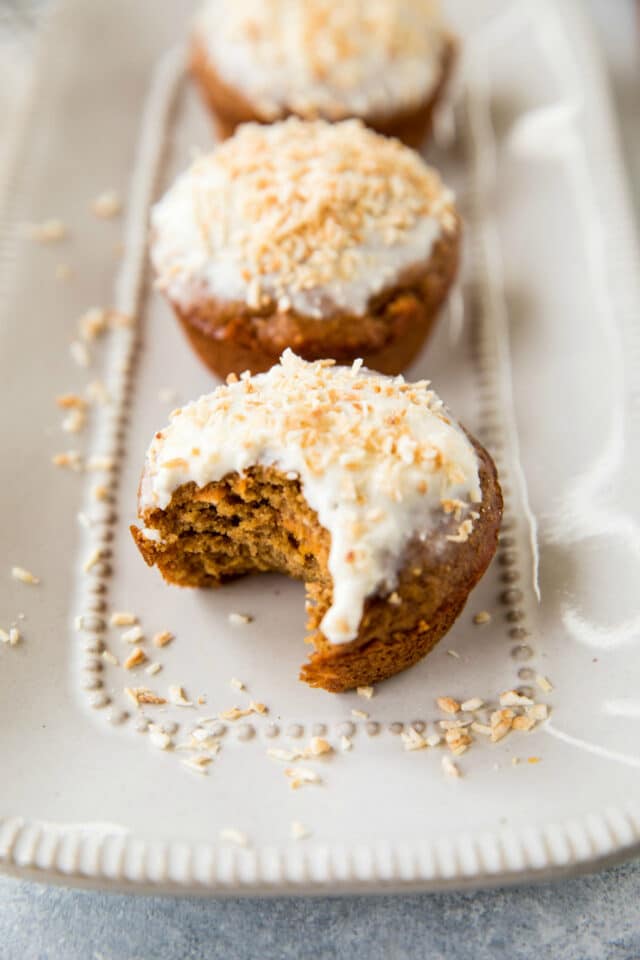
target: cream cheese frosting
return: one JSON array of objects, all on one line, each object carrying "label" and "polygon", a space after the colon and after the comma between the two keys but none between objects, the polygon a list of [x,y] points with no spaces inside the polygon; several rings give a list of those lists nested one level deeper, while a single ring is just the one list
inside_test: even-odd
[{"label": "cream cheese frosting", "polygon": [[356,120],[333,123],[292,119],[268,126],[248,123],[211,153],[196,160],[153,209],[151,255],[160,287],[175,304],[186,310],[211,297],[221,302],[238,301],[254,309],[270,305],[320,319],[340,310],[363,316],[371,298],[392,285],[405,270],[428,261],[435,243],[443,234],[457,229],[452,193],[443,185],[437,172],[408,147],[372,132]]},{"label": "cream cheese frosting", "polygon": [[324,116],[333,120],[351,116],[371,116],[414,107],[429,97],[440,79],[445,33],[434,0],[241,0],[209,0],[203,7],[195,23],[195,35],[221,79],[248,98],[267,120],[274,120],[291,111],[305,117]]},{"label": "cream cheese frosting", "polygon": [[304,497],[330,535],[329,571],[333,581],[332,604],[320,624],[323,634],[335,645],[355,639],[368,596],[393,590],[408,542],[417,537],[445,536],[448,541],[463,543],[472,531],[475,505],[481,498],[478,462],[474,447],[425,380],[409,385],[402,376],[391,378],[361,368],[357,360],[352,367],[335,366],[330,360],[307,363],[288,350],[268,373],[235,378],[173,414],[168,426],[156,434],[147,455],[139,502],[140,516],[153,509],[166,509],[176,488],[193,481],[199,488],[256,465],[272,467],[300,483]]}]

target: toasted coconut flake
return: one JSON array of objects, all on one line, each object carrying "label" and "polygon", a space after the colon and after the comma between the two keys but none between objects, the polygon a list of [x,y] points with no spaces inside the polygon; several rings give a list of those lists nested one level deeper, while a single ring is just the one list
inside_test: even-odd
[{"label": "toasted coconut flake", "polygon": [[238,690],[242,691],[246,689],[245,684],[240,680],[234,677],[232,677],[230,681],[230,686]]},{"label": "toasted coconut flake", "polygon": [[552,692],[554,688],[552,683],[545,675],[537,674],[535,679],[538,686],[543,692],[548,693]]},{"label": "toasted coconut flake", "polygon": [[78,471],[82,469],[82,457],[79,451],[73,450],[62,452],[63,453],[54,454],[52,458],[53,465],[57,467],[63,467]]},{"label": "toasted coconut flake", "polygon": [[220,831],[220,837],[222,840],[230,842],[242,847],[247,847],[249,842],[246,834],[235,828],[225,828]]},{"label": "toasted coconut flake", "polygon": [[530,764],[536,764],[542,761],[542,758],[538,756],[532,756],[527,758],[527,762]]},{"label": "toasted coconut flake", "polygon": [[470,726],[473,722],[471,718],[467,719],[449,720],[441,720],[437,722],[439,726],[443,731],[461,729]]},{"label": "toasted coconut flake", "polygon": [[73,393],[67,393],[56,396],[55,401],[57,406],[63,409],[80,409],[84,410],[86,407],[86,402],[80,395]]},{"label": "toasted coconut flake", "polygon": [[164,750],[170,749],[173,745],[171,736],[159,726],[155,724],[151,724],[149,727],[149,739],[152,744],[158,748]]},{"label": "toasted coconut flake", "polygon": [[190,749],[205,750],[216,754],[220,751],[221,747],[220,741],[215,737],[209,731],[202,727],[197,727],[191,731],[189,745]]},{"label": "toasted coconut flake", "polygon": [[62,430],[69,433],[78,433],[82,431],[86,425],[87,420],[85,412],[83,410],[77,409],[69,412],[62,422]]},{"label": "toasted coconut flake", "polygon": [[519,731],[526,732],[532,729],[535,725],[535,721],[531,716],[523,715],[519,715],[513,718],[512,728]]},{"label": "toasted coconut flake", "polygon": [[174,639],[174,635],[170,631],[166,630],[155,634],[152,641],[153,645],[159,648],[164,647],[171,643]]},{"label": "toasted coconut flake", "polygon": [[546,704],[538,703],[534,703],[531,707],[527,709],[527,715],[531,717],[536,721],[541,721],[547,719],[550,710]]},{"label": "toasted coconut flake", "polygon": [[512,721],[502,721],[491,728],[491,742],[497,742],[504,738],[512,729]]},{"label": "toasted coconut flake", "polygon": [[340,744],[342,751],[346,752],[350,751],[353,747],[353,741],[347,735],[342,735],[340,739]]},{"label": "toasted coconut flake", "polygon": [[369,700],[374,696],[375,691],[373,686],[363,686],[357,688],[357,695]]},{"label": "toasted coconut flake", "polygon": [[126,687],[125,694],[137,705],[163,705],[167,703],[166,698],[159,696],[147,687]]},{"label": "toasted coconut flake", "polygon": [[473,521],[469,518],[462,521],[459,525],[457,534],[451,535],[447,535],[446,539],[451,542],[456,543],[464,543],[468,540],[473,528]]},{"label": "toasted coconut flake", "polygon": [[182,760],[183,765],[194,771],[204,775],[208,775],[208,768],[213,761],[213,758],[205,755],[196,755]]},{"label": "toasted coconut flake", "polygon": [[107,309],[100,307],[93,307],[83,313],[78,321],[78,328],[81,339],[87,342],[91,342],[105,333],[108,328],[108,317],[109,313]]},{"label": "toasted coconut flake", "polygon": [[8,642],[10,646],[16,646],[21,643],[22,639],[21,631],[15,626],[11,626],[8,633]]},{"label": "toasted coconut flake", "polygon": [[519,706],[532,706],[534,701],[530,698],[519,694],[514,690],[509,690],[502,693],[499,698],[500,705],[504,707]]},{"label": "toasted coconut flake", "polygon": [[139,624],[136,624],[121,634],[121,638],[122,642],[133,644],[143,640],[144,636],[142,628]]},{"label": "toasted coconut flake", "polygon": [[457,730],[450,730],[446,732],[445,737],[446,742],[452,752],[456,755],[460,755],[465,752],[472,743],[472,738],[464,731],[459,729]]},{"label": "toasted coconut flake", "polygon": [[492,728],[504,722],[511,722],[515,716],[514,711],[509,708],[504,708],[492,712],[490,716],[490,721]]},{"label": "toasted coconut flake", "polygon": [[456,659],[461,659],[460,655],[457,651],[453,649],[450,649],[446,651],[448,655]]},{"label": "toasted coconut flake", "polygon": [[220,720],[229,721],[234,721],[250,715],[253,713],[251,708],[242,709],[236,706],[222,712],[218,715]]},{"label": "toasted coconut flake", "polygon": [[453,778],[461,778],[461,771],[455,762],[451,760],[448,755],[444,754],[441,759],[442,768],[445,774],[446,775]]},{"label": "toasted coconut flake", "polygon": [[440,696],[436,701],[438,707],[443,711],[450,714],[455,714],[461,710],[461,704],[456,700],[449,696]]},{"label": "toasted coconut flake", "polygon": [[256,713],[263,715],[268,713],[268,707],[264,703],[253,701],[251,701],[249,705],[250,711]]},{"label": "toasted coconut flake", "polygon": [[110,617],[110,622],[112,626],[132,626],[138,624],[138,618],[136,614],[128,611],[114,611]]},{"label": "toasted coconut flake", "polygon": [[170,702],[177,706],[190,707],[194,705],[188,698],[183,687],[179,685],[170,685],[168,690]]},{"label": "toasted coconut flake", "polygon": [[475,721],[471,724],[470,728],[472,731],[483,736],[491,737],[493,728],[488,725]]},{"label": "toasted coconut flake", "polygon": [[20,566],[13,566],[11,570],[11,575],[13,579],[28,585],[37,585],[40,583],[40,579],[27,569]]},{"label": "toasted coconut flake", "polygon": [[425,749],[428,745],[427,740],[413,728],[411,727],[401,733],[401,737],[405,751],[415,751]]},{"label": "toasted coconut flake", "polygon": [[145,668],[145,672],[149,675],[155,676],[162,671],[163,667],[159,662],[152,662]]},{"label": "toasted coconut flake", "polygon": [[0,628],[0,642],[7,643],[8,645],[9,641],[9,635],[8,631],[4,630],[5,629]]},{"label": "toasted coconut flake", "polygon": [[320,737],[312,737],[309,743],[303,751],[303,756],[306,758],[310,758],[322,756],[333,752],[333,748],[329,742],[325,739]]},{"label": "toasted coconut flake", "polygon": [[461,704],[461,709],[466,712],[474,712],[482,708],[485,702],[479,697],[475,697],[464,701]]},{"label": "toasted coconut flake", "polygon": [[437,733],[429,734],[425,739],[426,743],[428,747],[437,747],[442,743],[442,739],[441,735]]},{"label": "toasted coconut flake", "polygon": [[236,626],[245,625],[251,623],[253,619],[251,615],[233,612],[228,615],[228,621],[231,625]]},{"label": "toasted coconut flake", "polygon": [[83,571],[88,572],[92,569],[102,560],[103,556],[103,548],[95,548],[88,557],[85,561],[83,565]]},{"label": "toasted coconut flake", "polygon": [[129,655],[124,662],[123,667],[127,670],[133,669],[145,663],[148,659],[146,653],[140,647],[136,647]]},{"label": "toasted coconut flake", "polygon": [[357,709],[351,709],[351,715],[355,718],[363,720],[369,719],[369,715],[367,712]]},{"label": "toasted coconut flake", "polygon": [[320,784],[322,781],[319,775],[313,770],[303,767],[298,766],[285,769],[285,775],[290,779],[290,785],[292,789],[298,789],[307,784]]},{"label": "toasted coconut flake", "polygon": [[119,666],[119,660],[109,649],[103,650],[101,655],[104,660],[108,663],[114,666]]}]

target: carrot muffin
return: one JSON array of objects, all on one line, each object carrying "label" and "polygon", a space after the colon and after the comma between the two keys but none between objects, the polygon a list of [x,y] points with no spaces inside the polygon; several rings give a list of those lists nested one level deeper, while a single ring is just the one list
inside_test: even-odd
[{"label": "carrot muffin", "polygon": [[456,275],[460,241],[460,223],[451,195],[436,171],[396,140],[381,137],[354,120],[333,124],[292,118],[271,126],[249,124],[208,155],[201,157],[180,177],[152,211],[151,255],[160,289],[166,294],[199,357],[217,374],[268,371],[288,346],[309,361],[325,357],[348,363],[362,356],[367,366],[385,373],[400,373],[418,352]]},{"label": "carrot muffin", "polygon": [[420,146],[430,129],[435,108],[442,98],[454,59],[455,41],[447,31],[432,0],[234,0],[208,0],[194,23],[191,42],[191,70],[206,103],[213,112],[220,136],[229,136],[239,124],[249,121],[268,123],[294,114],[305,119],[323,118],[334,121],[356,116],[381,133],[398,137],[411,146]]},{"label": "carrot muffin", "polygon": [[414,384],[373,373],[359,366],[341,367],[328,360],[308,363],[288,351],[266,375],[233,377],[210,394],[173,413],[170,424],[156,434],[148,452],[139,492],[140,528],[130,528],[146,563],[157,566],[167,581],[184,586],[215,586],[250,572],[280,571],[305,581],[311,655],[301,671],[301,680],[335,693],[382,680],[422,659],[449,629],[494,554],[503,503],[494,465],[486,451],[455,422],[425,380]]}]

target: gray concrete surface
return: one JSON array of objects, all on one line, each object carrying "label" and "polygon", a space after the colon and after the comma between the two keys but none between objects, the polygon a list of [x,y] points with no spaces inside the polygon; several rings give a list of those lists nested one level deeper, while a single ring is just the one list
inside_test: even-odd
[{"label": "gray concrete surface", "polygon": [[537,887],[458,894],[367,897],[220,901],[95,894],[0,880],[0,960],[341,960],[532,960],[635,960],[640,957],[640,864],[631,864],[598,875]]},{"label": "gray concrete surface", "polygon": [[[640,861],[596,875],[546,885],[459,894],[303,899],[229,900],[164,899],[88,893],[0,879],[0,960],[290,960],[340,960],[534,960],[640,960]],[[609,62],[634,197],[640,213],[640,12],[634,0],[585,0],[599,27]],[[5,0],[5,7],[18,8],[21,0]]]}]

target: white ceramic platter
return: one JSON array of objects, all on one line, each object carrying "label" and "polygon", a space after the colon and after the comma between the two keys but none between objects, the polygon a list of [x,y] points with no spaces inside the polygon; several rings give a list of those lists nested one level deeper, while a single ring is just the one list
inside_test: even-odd
[{"label": "white ceramic platter", "polygon": [[[449,4],[451,15],[467,39],[456,107],[430,155],[455,187],[468,225],[463,281],[433,340],[409,376],[428,376],[459,417],[493,450],[503,478],[507,508],[502,542],[496,561],[447,639],[418,667],[379,686],[372,700],[311,690],[296,680],[305,653],[302,587],[277,577],[251,578],[216,592],[178,591],[143,566],[126,528],[135,517],[136,485],[146,446],[173,406],[212,388],[212,380],[191,354],[145,272],[148,205],[188,160],[191,147],[211,145],[211,128],[182,72],[185,5],[159,0],[97,4],[68,0],[57,7],[43,35],[20,146],[6,188],[2,288],[0,435],[2,439],[0,627],[20,617],[21,644],[0,643],[0,866],[17,875],[108,887],[219,893],[341,891],[477,885],[573,871],[636,852],[640,843],[639,638],[640,513],[637,494],[640,364],[638,266],[608,94],[600,61],[576,3],[545,0]],[[437,730],[437,696],[480,697],[488,703],[515,686],[550,706],[551,718],[529,734],[512,732],[497,744],[479,735],[458,763],[459,779],[442,771],[443,746],[407,752],[402,736],[415,723]],[[186,751],[158,748],[144,718],[163,724],[176,748],[198,721],[253,699],[266,703],[269,714],[209,722],[223,747],[204,775],[185,767]],[[166,628],[176,635],[170,647],[142,646],[163,671],[127,673],[119,664],[130,648],[108,621],[112,610],[134,610],[147,638]],[[81,313],[95,305],[112,305],[138,319],[89,344],[90,367],[77,366],[69,351]],[[294,791],[270,749],[298,750],[320,733],[336,748],[325,760],[305,762],[322,780]],[[84,432],[65,434],[54,397],[104,379],[111,402],[92,406]],[[135,709],[123,689],[137,684],[165,695],[170,685],[181,685],[195,705]],[[90,212],[91,199],[111,186],[129,197],[124,218],[101,221]],[[83,457],[111,457],[112,468],[94,473],[53,467],[52,456],[75,447]],[[58,243],[38,244],[25,225],[53,217],[63,219],[69,235]],[[41,583],[29,586],[10,577],[13,564],[34,571]],[[309,828],[306,839],[291,838],[292,820]],[[229,622],[233,611],[254,617],[246,626]],[[539,689],[536,674],[551,678],[553,692]],[[475,626],[473,615],[485,609],[492,622]],[[105,485],[107,500],[95,500],[95,485]],[[232,688],[230,678],[241,678],[248,691]]]}]

